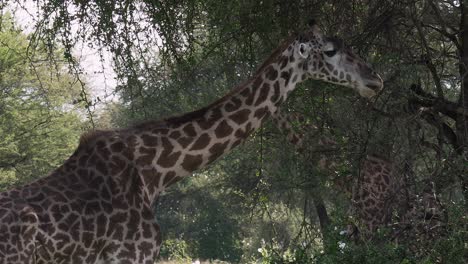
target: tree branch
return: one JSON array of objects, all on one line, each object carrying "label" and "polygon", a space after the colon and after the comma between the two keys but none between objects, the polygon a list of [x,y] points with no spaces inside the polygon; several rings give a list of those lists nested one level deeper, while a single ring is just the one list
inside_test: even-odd
[{"label": "tree branch", "polygon": [[413,96],[410,100],[411,103],[416,104],[420,106],[426,107],[430,107],[439,112],[455,120],[456,120],[458,115],[468,116],[468,112],[467,114],[462,107],[460,107],[457,103],[441,98],[436,97],[427,92],[422,89],[420,85],[412,84],[410,90],[414,92],[418,96]]},{"label": "tree branch", "polygon": [[440,76],[438,75],[437,70],[431,59],[431,54],[429,45],[425,37],[425,35],[422,28],[422,23],[413,15],[412,21],[415,26],[422,44],[424,51],[424,58],[426,65],[428,68],[434,80],[438,97],[440,98],[444,98],[444,93],[442,87]]}]

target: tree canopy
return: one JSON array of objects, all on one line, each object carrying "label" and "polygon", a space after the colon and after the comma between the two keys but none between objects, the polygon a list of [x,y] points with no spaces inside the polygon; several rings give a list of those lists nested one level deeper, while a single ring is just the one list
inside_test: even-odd
[{"label": "tree canopy", "polygon": [[44,46],[30,46],[28,36],[22,33],[14,24],[9,14],[0,16],[0,136],[2,140],[0,144],[0,185],[2,189],[19,184],[23,184],[44,175],[62,163],[74,149],[78,138],[85,126],[80,106],[71,104],[79,93],[80,89],[73,77],[64,70],[65,65],[61,56],[62,50],[55,50],[51,55]]}]

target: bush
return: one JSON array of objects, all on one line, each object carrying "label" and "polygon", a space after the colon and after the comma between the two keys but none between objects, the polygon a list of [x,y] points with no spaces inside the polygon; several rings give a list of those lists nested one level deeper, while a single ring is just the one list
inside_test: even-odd
[{"label": "bush", "polygon": [[188,251],[188,247],[187,243],[183,240],[175,239],[168,239],[164,241],[163,242],[160,251],[159,259],[171,260],[179,262],[186,262],[191,263],[190,260],[191,260],[190,255]]}]

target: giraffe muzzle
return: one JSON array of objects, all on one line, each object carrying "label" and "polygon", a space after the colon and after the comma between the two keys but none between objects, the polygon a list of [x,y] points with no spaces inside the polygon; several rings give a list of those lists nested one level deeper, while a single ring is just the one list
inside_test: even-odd
[{"label": "giraffe muzzle", "polygon": [[372,76],[366,80],[364,80],[365,86],[367,88],[371,90],[367,93],[371,96],[368,97],[372,97],[379,93],[383,88],[384,87],[384,83],[382,77],[381,79],[380,75],[374,72],[373,72]]},{"label": "giraffe muzzle", "polygon": [[380,89],[383,87],[381,85],[371,84],[366,84],[366,88],[367,87],[377,92],[381,90]]}]

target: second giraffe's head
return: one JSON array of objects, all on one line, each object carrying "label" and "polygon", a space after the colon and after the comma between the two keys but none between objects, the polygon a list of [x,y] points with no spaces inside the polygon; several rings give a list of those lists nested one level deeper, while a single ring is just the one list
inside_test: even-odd
[{"label": "second giraffe's head", "polygon": [[354,54],[351,49],[344,44],[342,40],[323,36],[317,25],[312,21],[309,29],[299,36],[293,44],[299,58],[306,61],[303,65],[304,69],[312,79],[317,79],[349,87],[358,91],[361,96],[369,98],[377,94],[383,87],[383,82],[380,76],[372,69],[368,66],[366,62]]}]

